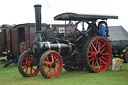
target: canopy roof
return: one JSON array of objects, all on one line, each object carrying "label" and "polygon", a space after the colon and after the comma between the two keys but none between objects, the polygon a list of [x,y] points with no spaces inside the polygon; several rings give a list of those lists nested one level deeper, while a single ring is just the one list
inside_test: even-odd
[{"label": "canopy roof", "polygon": [[54,20],[68,20],[77,21],[82,20],[86,20],[90,21],[100,19],[106,20],[107,19],[118,19],[118,16],[110,15],[101,15],[87,14],[80,14],[68,12],[67,13],[63,13],[58,15],[54,17]]}]

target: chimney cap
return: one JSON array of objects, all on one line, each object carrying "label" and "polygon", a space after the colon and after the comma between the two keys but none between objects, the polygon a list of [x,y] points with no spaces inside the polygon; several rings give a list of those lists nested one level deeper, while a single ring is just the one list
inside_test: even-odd
[{"label": "chimney cap", "polygon": [[35,4],[37,5],[34,5],[34,7],[43,7],[39,4]]}]

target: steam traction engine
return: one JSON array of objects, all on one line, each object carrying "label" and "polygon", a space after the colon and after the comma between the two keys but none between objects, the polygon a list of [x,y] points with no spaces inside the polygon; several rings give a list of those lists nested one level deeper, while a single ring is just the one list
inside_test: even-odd
[{"label": "steam traction engine", "polygon": [[[111,48],[106,40],[101,37],[98,36],[98,31],[88,22],[92,20],[103,19],[107,20],[108,18],[113,19],[119,18],[116,16],[108,16],[90,15],[86,15],[71,13],[65,13],[58,15],[53,19],[58,20],[66,20],[70,22],[66,25],[65,23],[65,28],[67,25],[71,25],[73,28],[73,32],[72,30],[71,36],[66,36],[65,34],[65,38],[51,39],[51,40],[46,37],[44,38],[41,37],[41,5],[35,5],[36,26],[36,37],[31,47],[26,51],[21,54],[18,61],[18,68],[21,75],[25,77],[29,77],[37,75],[40,69],[41,74],[46,78],[55,78],[59,76],[62,70],[62,67],[64,67],[64,69],[68,71],[81,70],[84,68],[90,72],[102,72],[106,70],[109,66],[111,62],[112,56]],[[85,25],[87,25],[91,28],[88,30],[84,29],[86,28]],[[48,31],[44,34],[48,35]],[[74,23],[70,21],[75,21],[75,25]]]}]

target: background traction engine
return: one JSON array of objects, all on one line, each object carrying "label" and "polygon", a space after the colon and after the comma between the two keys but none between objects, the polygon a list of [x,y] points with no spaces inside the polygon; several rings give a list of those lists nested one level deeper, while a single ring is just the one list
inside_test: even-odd
[{"label": "background traction engine", "polygon": [[[54,78],[58,77],[62,70],[62,67],[64,67],[64,69],[68,71],[81,70],[85,67],[88,71],[93,72],[101,72],[106,70],[109,66],[111,62],[112,55],[111,53],[111,49],[107,41],[104,39],[98,36],[92,36],[89,38],[88,38],[82,34],[79,39],[80,39],[79,42],[79,43],[72,41],[75,39],[63,40],[65,39],[61,40],[58,39],[49,41],[47,40],[42,40],[41,35],[41,5],[34,5],[35,9],[36,25],[36,37],[31,47],[26,51],[21,54],[18,60],[18,69],[22,76],[27,77],[29,77],[37,75],[40,69],[41,74],[46,78]],[[77,27],[77,23],[75,26]],[[84,41],[80,42],[82,40]],[[76,29],[75,27],[74,29]]]}]

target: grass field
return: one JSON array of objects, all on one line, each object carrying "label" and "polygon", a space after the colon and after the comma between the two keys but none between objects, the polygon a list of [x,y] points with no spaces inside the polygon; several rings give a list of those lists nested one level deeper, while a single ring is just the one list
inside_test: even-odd
[{"label": "grass field", "polygon": [[7,58],[5,57],[0,57],[0,60],[5,59]]},{"label": "grass field", "polygon": [[63,69],[63,70],[59,77],[58,77],[54,79],[46,79],[42,76],[40,72],[39,72],[37,76],[31,77],[25,77],[21,76],[17,68],[17,66],[10,66],[6,68],[2,68],[3,64],[0,64],[0,85],[128,85],[128,71],[126,69],[127,65],[125,62],[123,65],[123,70],[121,71],[117,71],[119,72],[111,71],[109,68],[107,71],[99,73],[89,73],[85,70],[79,71],[68,72]]}]

